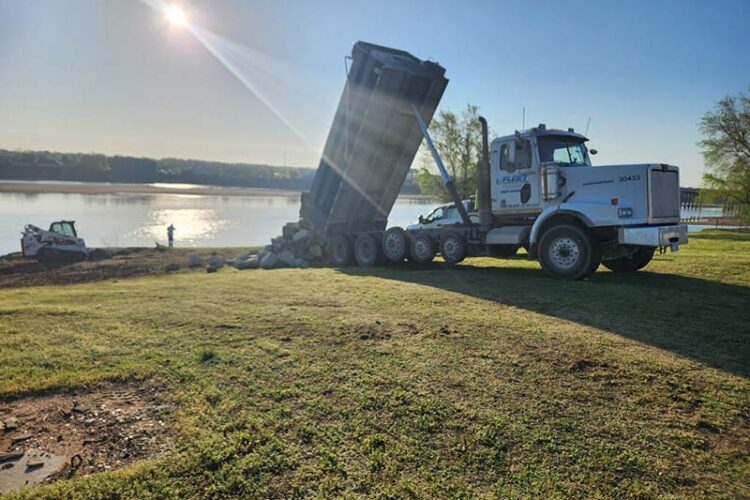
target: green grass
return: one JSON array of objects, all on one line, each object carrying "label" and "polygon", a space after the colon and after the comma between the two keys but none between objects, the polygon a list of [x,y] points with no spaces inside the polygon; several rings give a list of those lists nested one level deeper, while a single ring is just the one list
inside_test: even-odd
[{"label": "green grass", "polygon": [[645,272],[619,276],[602,270],[586,282],[559,282],[546,278],[535,262],[470,259],[456,269],[328,269],[198,272],[65,286],[0,289],[0,398],[14,398],[45,391],[79,388],[105,380],[165,379],[178,408],[170,421],[179,429],[174,453],[119,471],[55,483],[18,496],[61,498],[373,496],[385,498],[438,497],[750,497],[750,236],[713,232],[693,236],[680,253],[656,256]]}]

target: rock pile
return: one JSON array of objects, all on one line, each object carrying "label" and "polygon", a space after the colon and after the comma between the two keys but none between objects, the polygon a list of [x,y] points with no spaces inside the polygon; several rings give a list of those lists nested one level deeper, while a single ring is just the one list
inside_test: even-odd
[{"label": "rock pile", "polygon": [[262,252],[258,254],[251,253],[239,256],[233,260],[232,265],[238,269],[250,269],[259,268],[268,269],[286,267],[306,268],[312,266],[322,265],[325,261],[326,255],[320,239],[314,229],[302,219],[298,222],[291,222],[284,225],[281,235],[271,240],[271,244],[266,246]]}]

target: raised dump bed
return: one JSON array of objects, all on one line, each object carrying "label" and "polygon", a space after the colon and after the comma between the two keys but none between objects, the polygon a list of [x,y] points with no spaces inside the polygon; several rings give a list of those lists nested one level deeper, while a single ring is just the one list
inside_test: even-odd
[{"label": "raised dump bed", "polygon": [[438,64],[421,60],[406,52],[359,41],[352,48],[351,64],[346,83],[310,192],[302,196],[302,216],[328,238],[341,235],[353,235],[364,232],[385,230],[387,219],[422,140],[422,135],[413,110],[417,109],[425,123],[429,124],[448,82],[444,75],[445,69]]}]

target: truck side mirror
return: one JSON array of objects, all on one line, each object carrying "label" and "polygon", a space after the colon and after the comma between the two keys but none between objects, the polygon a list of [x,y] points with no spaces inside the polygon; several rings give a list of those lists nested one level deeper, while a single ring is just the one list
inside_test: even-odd
[{"label": "truck side mirror", "polygon": [[425,218],[421,215],[420,214],[418,220],[419,224],[425,224]]}]

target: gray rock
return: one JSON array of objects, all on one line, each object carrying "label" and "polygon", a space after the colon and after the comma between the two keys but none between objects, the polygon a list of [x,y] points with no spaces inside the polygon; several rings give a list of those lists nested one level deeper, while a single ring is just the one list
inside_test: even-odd
[{"label": "gray rock", "polygon": [[209,266],[218,269],[224,266],[224,260],[219,256],[215,254],[214,254],[209,258],[208,263]]},{"label": "gray rock", "polygon": [[170,263],[165,266],[165,271],[169,272],[173,272],[178,271],[181,267],[179,264],[175,263]]},{"label": "gray rock", "polygon": [[6,494],[23,487],[29,487],[46,481],[49,477],[62,471],[67,463],[66,457],[52,454],[42,450],[32,449],[26,451],[20,458],[14,459],[3,464],[0,480],[0,495]]},{"label": "gray rock", "polygon": [[250,253],[246,253],[238,256],[233,259],[231,259],[233,263],[234,263],[242,261],[247,260],[257,254]]},{"label": "gray rock", "polygon": [[309,257],[314,259],[321,258],[323,255],[323,250],[321,246],[317,244],[312,244],[308,249],[308,255]]},{"label": "gray rock", "polygon": [[274,268],[278,266],[278,259],[275,254],[271,253],[266,253],[259,261],[259,267],[265,269],[270,269]]},{"label": "gray rock", "polygon": [[305,229],[301,229],[293,234],[292,239],[295,242],[300,242],[307,239],[309,235],[309,231]]},{"label": "gray rock", "polygon": [[253,255],[243,260],[235,260],[234,267],[238,269],[253,269],[258,268],[260,259],[257,255]]},{"label": "gray rock", "polygon": [[284,264],[291,267],[297,267],[297,258],[290,250],[285,250],[278,254],[278,260]]},{"label": "gray rock", "polygon": [[85,413],[89,411],[90,409],[87,405],[77,404],[76,403],[72,409],[73,412],[78,413]]},{"label": "gray rock", "polygon": [[292,237],[300,228],[298,223],[291,222],[284,225],[282,229],[282,236],[288,239]]},{"label": "gray rock", "polygon": [[18,422],[17,418],[13,417],[10,417],[3,422],[5,432],[10,432],[8,431],[16,430],[18,427]]},{"label": "gray rock", "polygon": [[188,267],[193,268],[203,267],[203,261],[202,257],[198,254],[194,253],[192,253],[187,256],[188,262]]},{"label": "gray rock", "polygon": [[215,273],[219,270],[215,267],[210,266],[206,268],[206,272],[209,273]]},{"label": "gray rock", "polygon": [[27,434],[19,434],[12,436],[11,441],[12,439],[12,444],[16,444],[30,439],[33,437],[32,434],[25,433]]},{"label": "gray rock", "polygon": [[24,456],[24,452],[22,451],[10,451],[12,452],[8,452],[0,453],[0,463],[1,463],[13,460],[17,460]]}]

